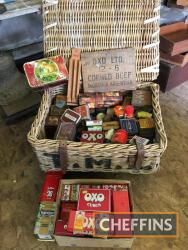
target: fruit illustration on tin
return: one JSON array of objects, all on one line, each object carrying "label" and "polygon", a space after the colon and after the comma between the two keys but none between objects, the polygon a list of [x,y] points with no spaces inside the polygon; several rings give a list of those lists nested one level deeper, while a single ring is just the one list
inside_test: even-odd
[{"label": "fruit illustration on tin", "polygon": [[38,80],[43,82],[44,83],[48,83],[57,80],[57,79],[59,75],[59,69],[56,63],[51,60],[47,59],[43,60],[36,62],[34,71],[35,75]]}]

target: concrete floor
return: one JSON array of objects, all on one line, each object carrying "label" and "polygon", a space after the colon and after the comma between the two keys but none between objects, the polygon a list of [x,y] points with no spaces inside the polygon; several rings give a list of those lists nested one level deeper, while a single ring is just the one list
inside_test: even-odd
[{"label": "concrete floor", "polygon": [[[145,176],[120,175],[122,178],[131,180],[134,194],[133,198],[135,206],[135,211],[176,211],[180,213],[180,236],[176,239],[136,239],[132,248],[134,250],[165,250],[169,249],[174,250],[184,250],[188,249],[188,200],[187,192],[188,188],[188,109],[188,83],[185,83],[169,93],[161,94],[161,104],[164,122],[168,138],[168,148],[161,162],[161,169],[157,174]],[[37,241],[33,235],[33,229],[38,207],[38,197],[44,176],[39,169],[36,158],[26,140],[26,135],[29,130],[33,117],[15,125],[7,126],[1,120],[0,125],[0,219],[0,249],[5,250],[11,249],[20,250],[28,250],[32,249],[51,250],[64,249],[59,247],[54,243],[45,243]],[[64,248],[73,250],[69,248]]]}]

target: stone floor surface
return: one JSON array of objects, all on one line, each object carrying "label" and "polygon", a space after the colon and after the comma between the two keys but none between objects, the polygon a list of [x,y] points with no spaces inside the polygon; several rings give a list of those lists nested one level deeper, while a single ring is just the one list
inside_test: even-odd
[{"label": "stone floor surface", "polygon": [[[168,138],[168,146],[167,150],[162,158],[160,171],[152,175],[119,175],[120,178],[129,179],[132,183],[135,211],[176,211],[180,213],[180,236],[176,239],[136,239],[132,248],[134,250],[188,250],[188,155],[188,82],[166,94],[160,93],[160,99],[164,123]],[[62,248],[51,242],[45,243],[37,241],[33,234],[33,230],[38,207],[38,198],[44,177],[44,174],[40,171],[37,160],[30,146],[27,142],[26,135],[30,128],[33,117],[10,126],[6,126],[2,120],[0,123],[0,249],[5,250],[13,249],[16,250],[55,250],[62,249],[77,250],[81,248]],[[110,175],[111,178],[115,176]]]}]

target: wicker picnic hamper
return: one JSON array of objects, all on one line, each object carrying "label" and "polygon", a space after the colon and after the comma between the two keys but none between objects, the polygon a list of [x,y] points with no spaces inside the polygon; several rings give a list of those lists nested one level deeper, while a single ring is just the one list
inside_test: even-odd
[{"label": "wicker picnic hamper", "polygon": [[[156,79],[159,69],[159,0],[148,1],[130,0],[83,0],[73,1],[69,0],[49,1],[43,1],[44,29],[44,48],[46,56],[61,54],[67,59],[70,55],[72,47],[79,47],[83,51],[93,51],[114,48],[134,47],[136,50],[136,71],[139,88],[150,88],[152,92],[153,113],[156,127],[156,139],[155,143],[144,146],[144,157],[140,165],[137,164],[138,152],[137,147],[129,144],[122,145],[118,144],[104,144],[73,142],[69,141],[63,146],[66,151],[66,155],[65,159],[67,171],[117,172],[138,173],[144,174],[156,172],[159,169],[161,156],[165,150],[167,145],[166,135],[164,129],[159,102],[159,88],[157,84],[151,83],[151,80]],[[61,167],[60,154],[61,141],[45,139],[45,132],[44,130],[45,120],[48,114],[53,97],[65,91],[65,85],[55,86],[57,87],[48,88],[45,92],[37,116],[28,135],[28,140],[32,146],[39,160],[41,169],[45,171],[51,169]],[[150,83],[142,83],[147,81]]]}]

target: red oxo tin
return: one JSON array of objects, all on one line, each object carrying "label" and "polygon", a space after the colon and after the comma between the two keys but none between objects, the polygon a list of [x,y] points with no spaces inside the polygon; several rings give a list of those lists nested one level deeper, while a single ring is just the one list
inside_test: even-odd
[{"label": "red oxo tin", "polygon": [[110,190],[100,189],[83,189],[81,188],[79,193],[79,197],[77,210],[84,211],[91,211],[106,212],[110,212],[111,210],[111,192]]}]

